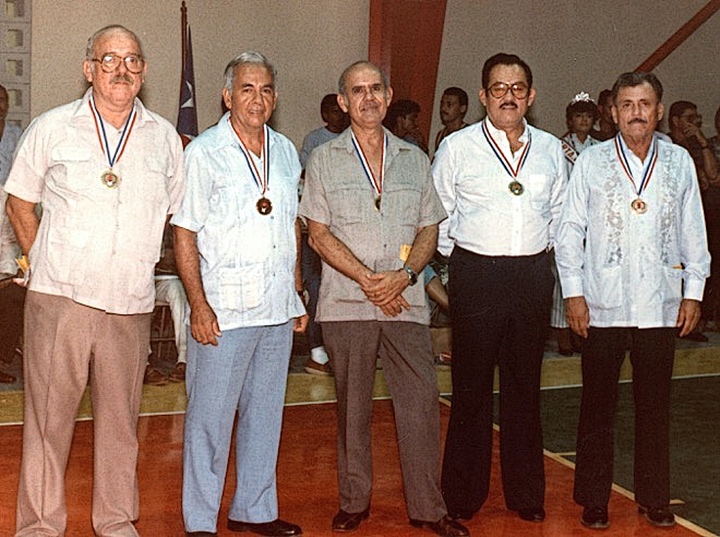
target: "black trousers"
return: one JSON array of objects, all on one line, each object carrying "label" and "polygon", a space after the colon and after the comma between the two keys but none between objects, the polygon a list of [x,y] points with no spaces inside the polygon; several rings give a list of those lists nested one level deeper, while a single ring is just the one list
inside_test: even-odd
[{"label": "black trousers", "polygon": [[636,503],[649,507],[667,506],[670,500],[669,481],[669,419],[670,385],[674,356],[676,328],[639,329],[635,328],[591,328],[582,354],[582,371],[583,385],[580,418],[578,429],[574,500],[585,507],[600,507],[608,504],[613,477],[614,433],[613,424],[616,406],[619,373],[629,341],[633,376],[633,390],[635,410],[634,482]]},{"label": "black trousers", "polygon": [[550,268],[549,256],[544,252],[532,256],[512,257],[492,257],[477,255],[456,246],[450,260],[449,294],[453,327],[452,404],[445,449],[441,485],[448,511],[477,511],[485,501],[489,492],[492,446],[493,381],[495,365],[500,365],[500,448],[503,488],[507,507],[512,510],[543,507],[545,486],[542,438],[539,403],[540,371],[548,327],[554,281]]}]

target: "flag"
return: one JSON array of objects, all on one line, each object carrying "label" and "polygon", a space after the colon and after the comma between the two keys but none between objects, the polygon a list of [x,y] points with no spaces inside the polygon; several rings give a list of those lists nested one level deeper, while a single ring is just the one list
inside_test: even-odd
[{"label": "flag", "polygon": [[177,123],[177,130],[183,140],[183,146],[187,145],[191,139],[198,135],[198,128],[197,111],[195,101],[195,85],[190,27],[187,21],[185,1],[183,2],[181,10],[182,14],[182,29],[183,33],[182,54],[182,72]]}]

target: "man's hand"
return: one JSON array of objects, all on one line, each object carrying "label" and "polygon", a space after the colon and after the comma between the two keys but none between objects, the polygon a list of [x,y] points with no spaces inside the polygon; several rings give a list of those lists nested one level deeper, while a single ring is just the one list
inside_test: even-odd
[{"label": "man's hand", "polygon": [[191,334],[195,340],[204,345],[211,344],[217,347],[218,343],[216,338],[222,336],[216,316],[214,312],[207,302],[191,306],[190,324],[191,328]]},{"label": "man's hand", "polygon": [[588,338],[589,318],[589,310],[584,296],[578,296],[565,299],[566,314],[566,318],[571,329],[578,335],[584,338]]},{"label": "man's hand", "polygon": [[380,273],[370,273],[361,283],[361,287],[368,298],[373,304],[381,308],[385,315],[392,317],[399,315],[403,309],[409,310],[409,304],[401,293],[408,287],[409,283],[407,275],[403,272],[399,271],[387,271]]},{"label": "man's hand", "polygon": [[304,333],[308,325],[309,321],[309,314],[304,314],[299,317],[295,317],[293,320],[293,331],[297,333]]},{"label": "man's hand", "polygon": [[689,299],[683,299],[680,305],[676,325],[680,330],[679,336],[682,337],[691,333],[697,325],[700,319],[701,314],[700,301]]}]

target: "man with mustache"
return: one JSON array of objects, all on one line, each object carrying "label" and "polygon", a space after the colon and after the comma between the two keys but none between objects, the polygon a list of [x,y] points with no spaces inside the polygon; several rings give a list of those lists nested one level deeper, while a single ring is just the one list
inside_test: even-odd
[{"label": "man with mustache", "polygon": [[[49,111],[36,118],[23,135],[5,188],[9,195],[6,207],[22,251],[29,258],[28,289],[25,306],[23,452],[17,503],[16,536],[66,534],[65,473],[78,407],[89,378],[94,418],[94,454],[92,524],[97,536],[138,536],[133,523],[139,516],[139,497],[136,472],[138,448],[136,433],[154,302],[154,267],[159,255],[165,220],[178,206],[184,190],[181,141],[172,124],[146,109],[137,97],[148,69],[137,35],[122,26],[107,26],[89,38],[82,72],[91,86],[81,99]],[[76,535],[83,532],[75,527],[66,533]],[[34,209],[42,203],[42,218]]]},{"label": "man with mustache", "polygon": [[468,95],[464,90],[458,87],[449,87],[444,90],[440,104],[440,113],[441,121],[444,126],[436,135],[434,150],[436,153],[441,141],[447,136],[467,126],[464,120],[468,107]]},{"label": "man with mustache", "polygon": [[663,87],[652,73],[631,72],[621,75],[614,85],[612,115],[620,130],[617,137],[584,150],[575,163],[559,227],[556,256],[570,329],[586,339],[582,355],[583,388],[578,431],[574,500],[583,506],[582,524],[595,530],[609,527],[608,504],[613,475],[613,422],[620,368],[630,341],[635,409],[635,446],[634,459],[635,497],[639,510],[653,526],[674,526],[674,516],[669,509],[669,407],[675,336],[691,333],[700,318],[700,303],[710,264],[700,193],[693,160],[685,149],[661,139],[654,130],[665,112],[661,102]]},{"label": "man with mustache", "polygon": [[442,489],[450,517],[469,520],[486,500],[489,490],[492,446],[493,378],[496,363],[500,370],[500,448],[504,494],[507,507],[526,521],[540,522],[545,519],[543,451],[539,404],[540,370],[549,321],[553,284],[548,251],[552,246],[567,178],[566,166],[560,140],[528,124],[524,118],[536,95],[529,66],[516,55],[500,53],[485,61],[479,97],[487,112],[486,118],[447,137],[439,147],[433,166],[433,178],[449,219],[440,226],[439,251],[449,257],[449,295],[453,334],[453,398],[442,471]]},{"label": "man with mustache", "polygon": [[436,247],[438,222],[446,217],[432,184],[427,156],[418,148],[396,137],[382,126],[393,93],[384,73],[374,64],[364,61],[349,66],[340,77],[338,102],[351,119],[350,128],[312,152],[306,168],[306,184],[299,213],[307,219],[310,244],[324,261],[317,314],[333,367],[337,397],[338,438],[337,442],[340,509],[332,521],[333,532],[351,532],[369,517],[373,483],[371,440],[372,394],[378,355],[382,359],[384,374],[393,399],[406,504],[411,526],[428,529],[443,537],[468,536],[467,528],[448,518],[439,487],[440,429],[437,387],[422,272]]}]

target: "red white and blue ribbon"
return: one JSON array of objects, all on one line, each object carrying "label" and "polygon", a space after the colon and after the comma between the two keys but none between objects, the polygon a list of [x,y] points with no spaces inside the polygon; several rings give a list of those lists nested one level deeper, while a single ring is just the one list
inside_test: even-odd
[{"label": "red white and blue ribbon", "polygon": [[388,141],[387,135],[383,132],[383,141],[381,161],[381,167],[378,176],[375,175],[354,133],[351,130],[352,142],[362,166],[364,172],[369,182],[375,191],[378,198],[382,194],[384,170],[385,166],[385,158]]},{"label": "red white and blue ribbon", "polygon": [[262,175],[259,171],[247,147],[240,136],[234,131],[239,141],[241,151],[245,158],[251,174],[256,184],[261,191],[263,197],[269,185],[270,173],[270,153],[268,145],[268,127],[265,123],[263,127],[263,138],[260,158],[261,158],[263,166]]},{"label": "red white and blue ribbon", "polygon": [[658,158],[657,137],[653,134],[653,139],[651,153],[643,172],[639,187],[637,185],[633,176],[631,167],[624,149],[624,141],[621,140],[621,135],[619,132],[614,139],[616,151],[622,168],[632,183],[638,197],[640,197],[649,183],[655,167]]},{"label": "red white and blue ribbon", "polygon": [[512,163],[510,162],[502,151],[499,145],[490,133],[486,125],[487,120],[482,121],[482,131],[489,145],[505,170],[512,178],[516,179],[525,163],[528,157],[531,143],[531,138],[529,130],[528,132],[528,141],[525,145],[519,159],[517,167],[513,168]]},{"label": "red white and blue ribbon", "polygon": [[103,121],[95,103],[93,94],[91,92],[89,103],[99,141],[105,155],[108,161],[111,171],[114,165],[120,158],[124,151],[128,141],[137,116],[137,110],[135,106],[125,122],[120,138],[113,154],[111,155],[107,136]]}]

